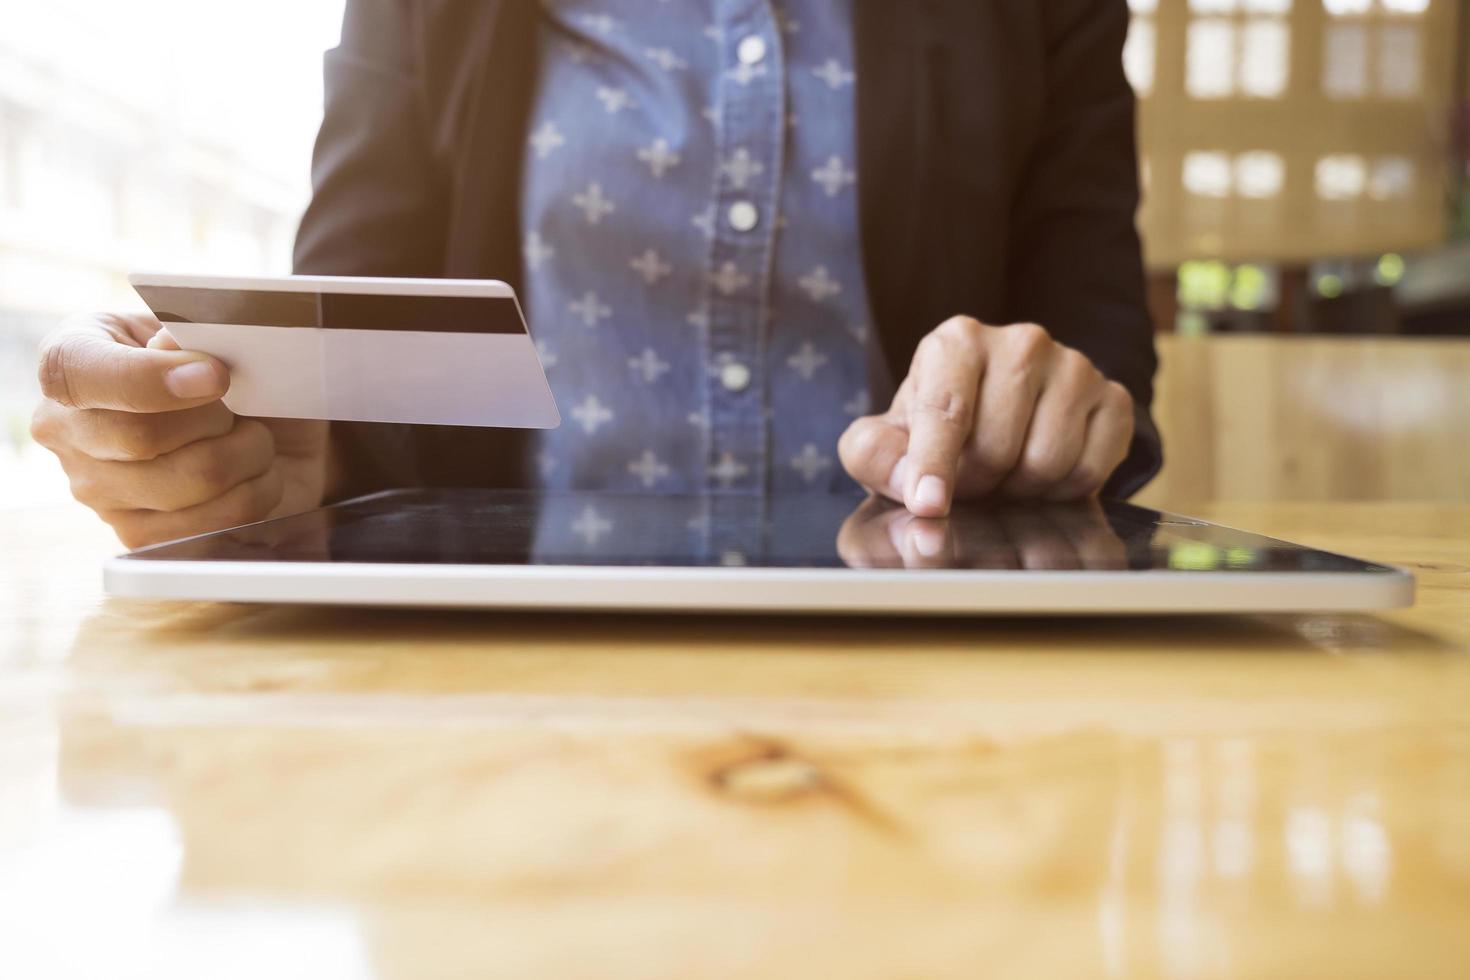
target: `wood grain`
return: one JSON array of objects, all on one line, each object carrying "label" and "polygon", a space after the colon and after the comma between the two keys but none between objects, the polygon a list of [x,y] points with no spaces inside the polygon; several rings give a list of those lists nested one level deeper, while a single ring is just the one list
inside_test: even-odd
[{"label": "wood grain", "polygon": [[97,562],[112,547],[104,532],[71,510],[0,518],[0,903],[7,915],[0,976],[47,976],[35,963],[81,966],[70,975],[176,975],[438,977],[1463,977],[1470,973],[1470,722],[1470,505],[1237,504],[1204,508],[1202,516],[1414,567],[1422,579],[1418,607],[1382,617],[1310,616],[934,622],[453,614],[113,601],[99,596]]}]

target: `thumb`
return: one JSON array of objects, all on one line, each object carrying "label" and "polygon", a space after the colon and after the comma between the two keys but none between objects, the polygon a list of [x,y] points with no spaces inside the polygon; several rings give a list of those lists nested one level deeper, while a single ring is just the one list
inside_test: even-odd
[{"label": "thumb", "polygon": [[44,397],[69,407],[155,413],[191,408],[217,400],[229,387],[229,374],[223,364],[205,354],[158,347],[136,347],[121,343],[97,325],[83,324],[61,330],[46,342],[41,352],[39,377]]},{"label": "thumb", "polygon": [[182,350],[180,346],[164,326],[158,330],[148,341],[146,345],[149,349],[166,350]]}]

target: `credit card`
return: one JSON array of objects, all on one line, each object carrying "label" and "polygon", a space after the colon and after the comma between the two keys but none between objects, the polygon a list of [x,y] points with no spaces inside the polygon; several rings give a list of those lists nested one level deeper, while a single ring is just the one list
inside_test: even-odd
[{"label": "credit card", "polygon": [[128,280],[182,349],[210,354],[229,367],[232,382],[223,402],[235,414],[259,417],[541,429],[558,427],[561,418],[513,288],[499,281],[298,276],[261,278],[134,274]]}]

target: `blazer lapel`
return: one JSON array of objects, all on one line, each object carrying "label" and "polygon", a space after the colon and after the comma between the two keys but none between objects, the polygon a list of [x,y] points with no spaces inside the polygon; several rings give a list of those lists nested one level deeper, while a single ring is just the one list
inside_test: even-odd
[{"label": "blazer lapel", "polygon": [[534,0],[470,0],[456,4],[458,37],[449,42],[464,51],[456,61],[463,103],[450,122],[463,128],[462,138],[451,140],[452,199],[457,203],[451,221],[446,276],[503,279],[520,290],[523,276],[519,227],[519,201],[522,178],[522,154],[536,75],[536,12]]},{"label": "blazer lapel", "polygon": [[923,214],[923,180],[933,140],[927,126],[933,116],[926,76],[925,45],[932,8],[928,1],[854,0],[857,89],[857,130],[861,245],[864,269],[879,337],[891,377],[896,381],[903,375],[912,352],[903,302],[920,282],[920,224]]}]

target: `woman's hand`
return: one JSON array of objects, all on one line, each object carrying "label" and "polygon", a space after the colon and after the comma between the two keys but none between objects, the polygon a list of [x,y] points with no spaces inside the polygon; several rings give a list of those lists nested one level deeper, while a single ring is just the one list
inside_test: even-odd
[{"label": "woman's hand", "polygon": [[32,417],[32,437],[57,455],[70,480],[73,495],[114,528],[123,543],[131,548],[298,512],[321,505],[329,479],[328,426],[326,422],[238,418],[219,401],[230,384],[226,366],[204,354],[181,351],[152,315],[99,314],[69,321],[48,339],[41,350],[39,372],[44,399]]},{"label": "woman's hand", "polygon": [[903,504],[916,516],[937,517],[947,514],[953,500],[996,494],[1012,498],[1070,502],[1096,495],[1127,453],[1134,432],[1133,402],[1125,387],[1104,377],[1084,354],[1053,341],[1043,328],[1029,323],[993,328],[968,317],[955,317],[925,336],[887,413],[856,419],[839,441],[839,455],[849,475],[871,490]]}]

